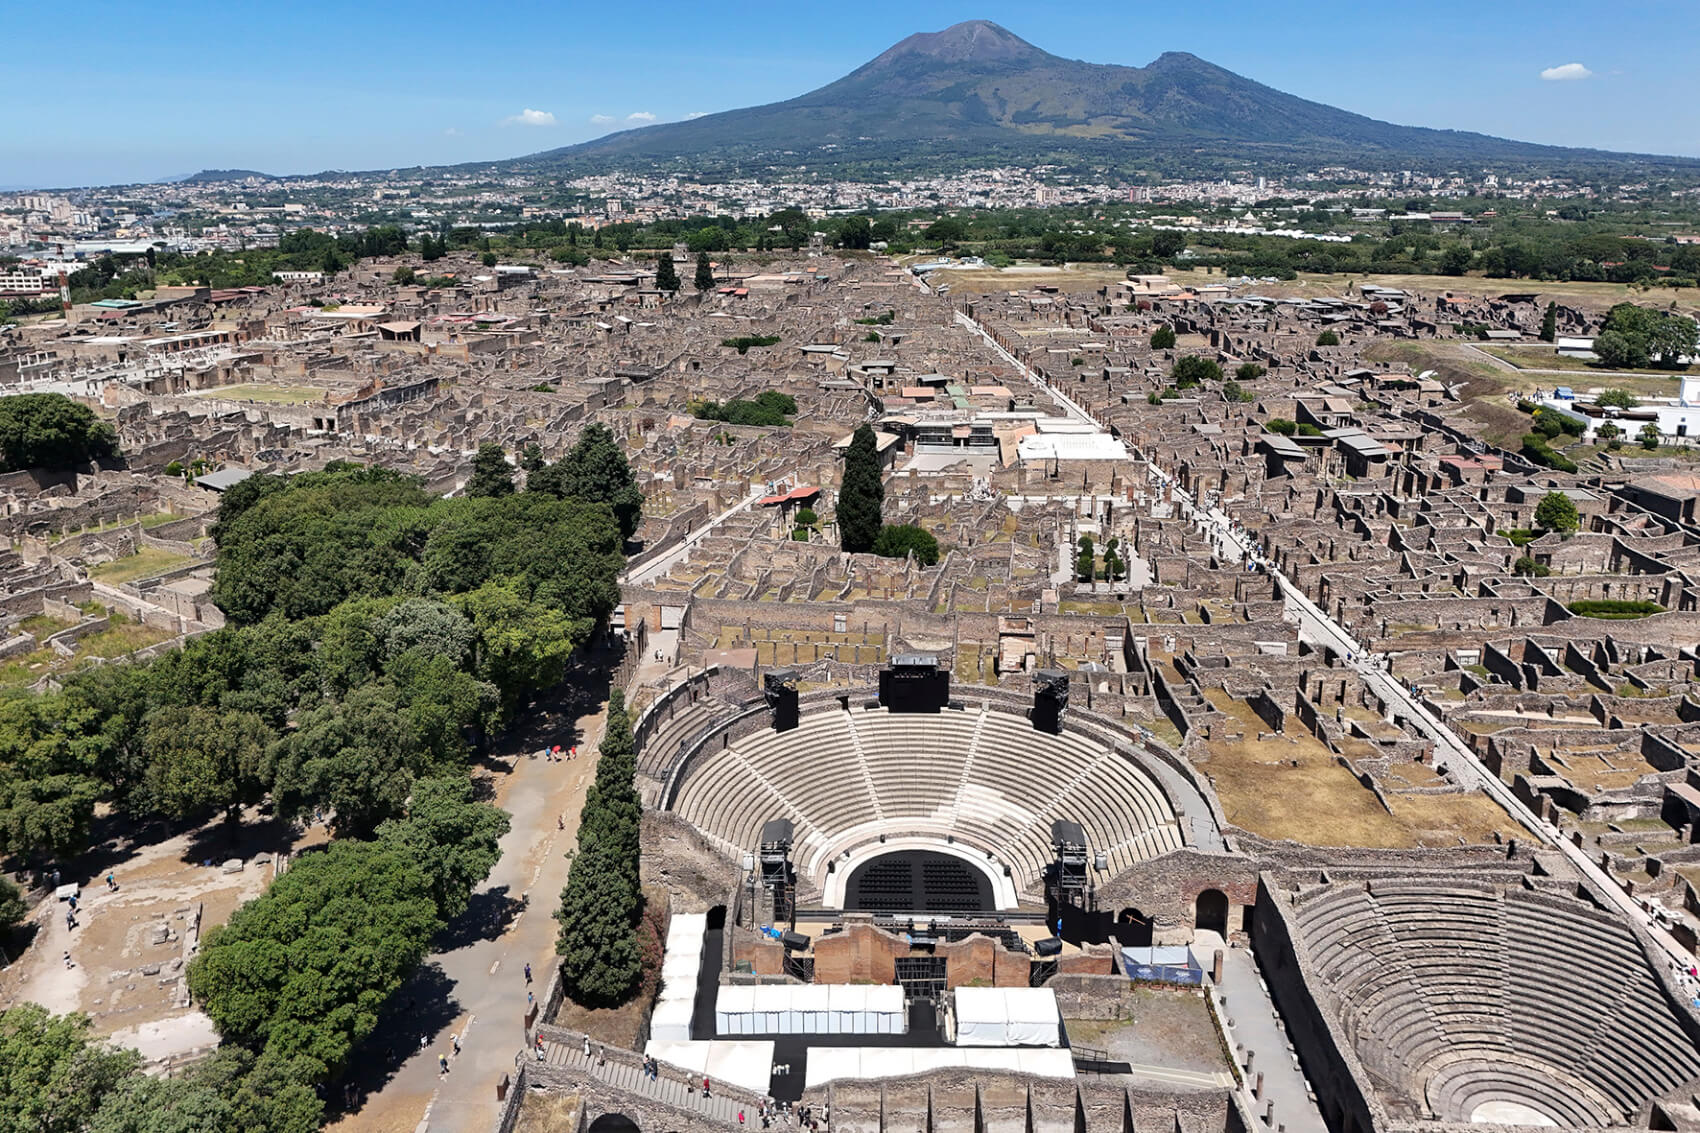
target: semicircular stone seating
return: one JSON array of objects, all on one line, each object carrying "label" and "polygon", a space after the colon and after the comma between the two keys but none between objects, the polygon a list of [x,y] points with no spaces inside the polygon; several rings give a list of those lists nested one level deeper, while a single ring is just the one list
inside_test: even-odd
[{"label": "semicircular stone seating", "polygon": [[1549,893],[1481,885],[1376,880],[1369,884],[1327,884],[1298,895],[1294,903],[1296,927],[1313,960],[1312,987],[1329,989],[1360,1060],[1379,1081],[1398,1084],[1439,1120],[1468,1123],[1479,1107],[1493,1103],[1533,1109],[1564,1126],[1622,1125],[1648,1100],[1700,1077],[1700,1052],[1685,1031],[1634,936],[1623,925],[1580,901]]},{"label": "semicircular stone seating", "polygon": [[1173,806],[1154,778],[1128,757],[1080,734],[1047,735],[1021,717],[989,709],[894,715],[882,709],[827,709],[805,715],[796,729],[780,734],[765,729],[696,759],[677,788],[671,809],[734,853],[754,849],[763,822],[784,816],[796,826],[793,859],[803,868],[820,853],[884,833],[894,837],[947,838],[989,853],[1011,870],[1018,890],[1035,891],[1051,858],[1050,826],[1056,818],[1081,823],[1093,851],[1107,852],[1112,873],[1185,844]]}]

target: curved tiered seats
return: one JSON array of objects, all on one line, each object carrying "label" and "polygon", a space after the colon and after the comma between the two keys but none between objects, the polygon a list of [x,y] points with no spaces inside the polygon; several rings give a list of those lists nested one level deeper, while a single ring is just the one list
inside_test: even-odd
[{"label": "curved tiered seats", "polygon": [[1609,917],[1573,899],[1516,889],[1377,880],[1370,885],[1321,886],[1294,899],[1294,923],[1314,962],[1315,986],[1329,988],[1362,1062],[1384,1082],[1403,1083],[1442,1120],[1468,1122],[1480,1107],[1534,1110],[1565,1126],[1618,1124],[1653,1098],[1700,1076],[1700,1052],[1683,1028],[1632,933]]},{"label": "curved tiered seats", "polygon": [[881,709],[830,709],[806,714],[797,729],[782,733],[762,731],[698,757],[679,783],[670,808],[733,851],[751,849],[765,820],[788,817],[797,829],[793,860],[805,864],[813,853],[841,845],[852,831],[954,839],[991,853],[1011,869],[1019,889],[1034,889],[1051,857],[1050,824],[1061,817],[1082,824],[1092,848],[1106,853],[1114,872],[1184,845],[1174,808],[1154,778],[1128,757],[1076,734],[1046,735],[1019,717],[992,711],[893,715]]}]

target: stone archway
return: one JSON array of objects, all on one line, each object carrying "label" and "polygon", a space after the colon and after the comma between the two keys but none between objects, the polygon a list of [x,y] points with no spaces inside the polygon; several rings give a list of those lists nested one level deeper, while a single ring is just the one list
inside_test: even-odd
[{"label": "stone archway", "polygon": [[624,1113],[615,1112],[603,1114],[589,1123],[587,1133],[640,1133],[638,1124]]},{"label": "stone archway", "polygon": [[1210,931],[1226,937],[1228,933],[1229,899],[1223,891],[1213,888],[1200,891],[1195,902],[1195,930]]}]

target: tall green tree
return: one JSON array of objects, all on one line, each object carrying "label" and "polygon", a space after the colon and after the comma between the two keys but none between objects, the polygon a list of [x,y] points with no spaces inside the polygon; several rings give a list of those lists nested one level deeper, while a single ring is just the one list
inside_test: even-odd
[{"label": "tall green tree", "polygon": [[1577,530],[1579,523],[1579,512],[1573,500],[1565,492],[1553,491],[1545,494],[1535,509],[1534,520],[1538,526],[1548,531],[1567,533]]},{"label": "tall green tree", "polygon": [[872,551],[883,521],[884,486],[880,471],[876,436],[871,426],[864,424],[856,430],[846,452],[844,472],[837,499],[836,514],[842,550],[856,553]]},{"label": "tall green tree", "polygon": [[702,251],[697,256],[694,281],[694,286],[697,291],[704,292],[714,289],[716,283],[711,260],[707,251]]},{"label": "tall green tree", "polygon": [[465,911],[473,888],[487,876],[500,857],[499,840],[511,828],[508,814],[474,798],[472,783],[466,774],[452,774],[420,780],[414,787],[405,818],[388,821],[378,828],[378,840],[398,850],[419,865],[428,879],[439,917],[447,923]]},{"label": "tall green tree", "polygon": [[623,539],[631,540],[641,522],[643,498],[627,458],[610,429],[601,423],[592,423],[586,427],[565,457],[528,478],[528,489],[563,498],[572,498],[609,505],[619,523]]},{"label": "tall green tree", "polygon": [[211,930],[187,971],[189,990],[211,1017],[224,1038],[284,1059],[301,1059],[311,1081],[332,1078],[344,1068],[355,1045],[371,1033],[386,1000],[427,953],[431,937],[441,926],[429,876],[408,852],[388,843],[337,840],[321,851],[299,855],[265,893],[237,909],[227,924]]},{"label": "tall green tree", "polygon": [[473,471],[465,487],[465,495],[470,498],[492,498],[514,494],[515,489],[513,471],[506,459],[505,450],[498,444],[486,442],[479,445],[472,464]]},{"label": "tall green tree", "polygon": [[639,881],[641,805],[636,790],[633,734],[621,692],[617,688],[611,695],[603,739],[599,747],[597,774],[581,814],[577,848],[556,916],[560,929],[557,945],[567,992],[578,1002],[593,1006],[611,1006],[626,1001],[637,988],[643,963],[636,932],[643,904]]},{"label": "tall green tree", "polygon": [[1541,341],[1554,342],[1556,338],[1556,302],[1549,302],[1544,312],[1539,336]]},{"label": "tall green tree", "polygon": [[674,266],[671,253],[665,252],[658,255],[656,263],[656,277],[655,284],[658,290],[675,293],[681,288],[681,282]]}]

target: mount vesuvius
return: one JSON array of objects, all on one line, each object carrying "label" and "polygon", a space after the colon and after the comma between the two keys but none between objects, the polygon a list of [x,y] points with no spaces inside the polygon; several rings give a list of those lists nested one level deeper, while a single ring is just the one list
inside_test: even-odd
[{"label": "mount vesuvius", "polygon": [[505,163],[520,167],[604,166],[683,161],[702,167],[726,162],[913,167],[917,161],[952,160],[980,165],[1070,159],[1170,171],[1282,164],[1339,162],[1378,167],[1490,162],[1572,166],[1645,162],[1689,166],[1695,162],[1521,143],[1475,133],[1395,125],[1286,94],[1184,53],[1167,52],[1145,67],[1095,64],[1053,56],[990,21],[966,21],[939,32],[911,35],[856,71],[828,85],[786,101],[627,131]]}]

